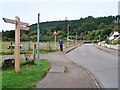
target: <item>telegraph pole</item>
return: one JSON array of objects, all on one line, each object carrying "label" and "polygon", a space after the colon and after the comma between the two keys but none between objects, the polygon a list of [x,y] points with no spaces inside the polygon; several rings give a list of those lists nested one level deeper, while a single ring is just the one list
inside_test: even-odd
[{"label": "telegraph pole", "polygon": [[67,45],[69,48],[69,26],[71,25],[68,25],[67,28],[68,33],[67,36]]},{"label": "telegraph pole", "polygon": [[54,31],[53,35],[55,35],[55,40],[54,38],[55,44],[55,51],[56,49],[56,37],[57,33],[58,32]]},{"label": "telegraph pole", "polygon": [[76,46],[77,44],[77,31],[76,33]]},{"label": "telegraph pole", "polygon": [[39,68],[39,21],[40,13],[38,13],[38,22],[37,27],[37,31],[38,39],[37,37],[38,47],[38,59],[37,57],[38,66]]}]

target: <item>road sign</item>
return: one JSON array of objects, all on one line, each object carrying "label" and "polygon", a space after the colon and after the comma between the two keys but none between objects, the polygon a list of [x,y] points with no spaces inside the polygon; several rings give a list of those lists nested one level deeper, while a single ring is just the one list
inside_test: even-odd
[{"label": "road sign", "polygon": [[17,72],[17,74],[20,70],[20,29],[27,30],[29,30],[29,28],[24,26],[28,26],[29,24],[24,22],[20,22],[20,18],[16,16],[15,15],[15,20],[4,18],[2,19],[7,23],[15,24],[15,72]]},{"label": "road sign", "polygon": [[[29,28],[24,26],[28,26],[29,24],[24,22],[20,22],[20,29],[25,30],[27,30],[28,32]],[[17,22],[16,21],[11,19],[3,18],[3,19],[6,23],[17,24]]]},{"label": "road sign", "polygon": [[53,35],[57,35],[57,33],[58,32],[54,31]]},{"label": "road sign", "polygon": [[[3,18],[3,19],[6,23],[17,24],[17,22],[16,21],[11,19]],[[28,26],[29,24],[30,23],[20,22],[20,25],[24,26]]]},{"label": "road sign", "polygon": [[28,32],[29,28],[28,27],[24,27],[20,26],[20,29],[25,30],[27,30]]}]

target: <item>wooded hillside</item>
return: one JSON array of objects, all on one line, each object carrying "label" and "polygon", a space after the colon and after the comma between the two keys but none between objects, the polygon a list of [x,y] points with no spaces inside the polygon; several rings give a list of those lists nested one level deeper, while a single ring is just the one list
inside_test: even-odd
[{"label": "wooded hillside", "polygon": [[[53,37],[53,32],[56,30],[58,34],[57,39],[61,39],[60,38],[65,40],[67,35],[67,25],[70,25],[70,29],[69,31],[71,36],[68,38],[73,38],[74,40],[74,37],[73,37],[76,33],[77,32],[79,39],[92,40],[99,40],[97,39],[102,40],[107,39],[107,37],[111,32],[115,30],[115,31],[119,31],[120,33],[120,27],[119,23],[116,23],[117,18],[119,18],[120,20],[120,16],[113,16],[103,17],[99,17],[95,18],[91,16],[89,16],[85,18],[81,18],[77,20],[72,20],[58,21],[44,22],[40,23],[40,41],[53,41],[54,35]],[[21,40],[24,41],[36,41],[37,39],[37,24],[33,24],[29,26],[30,28],[30,30],[28,31],[21,30]],[[2,34],[3,41],[4,40],[8,40],[8,38],[13,38],[14,41],[14,32],[13,30],[9,31],[5,31],[5,33],[3,29]]]}]

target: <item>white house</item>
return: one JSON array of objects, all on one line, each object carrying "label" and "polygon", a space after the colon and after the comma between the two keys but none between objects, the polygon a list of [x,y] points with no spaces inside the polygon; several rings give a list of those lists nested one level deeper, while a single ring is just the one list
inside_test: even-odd
[{"label": "white house", "polygon": [[120,33],[117,31],[113,31],[115,32],[111,33],[109,38],[107,38],[111,41],[116,40],[118,40],[120,36]]}]

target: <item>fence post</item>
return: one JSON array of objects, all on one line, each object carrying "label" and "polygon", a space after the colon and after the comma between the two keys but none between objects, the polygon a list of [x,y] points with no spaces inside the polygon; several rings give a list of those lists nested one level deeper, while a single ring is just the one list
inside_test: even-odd
[{"label": "fence post", "polygon": [[36,57],[35,58],[36,54],[36,44],[33,44],[33,57],[34,63],[35,65],[35,61]]},{"label": "fence post", "polygon": [[51,50],[50,43],[49,41],[49,50]]},{"label": "fence post", "polygon": [[28,46],[29,48],[30,51],[30,41]]}]

